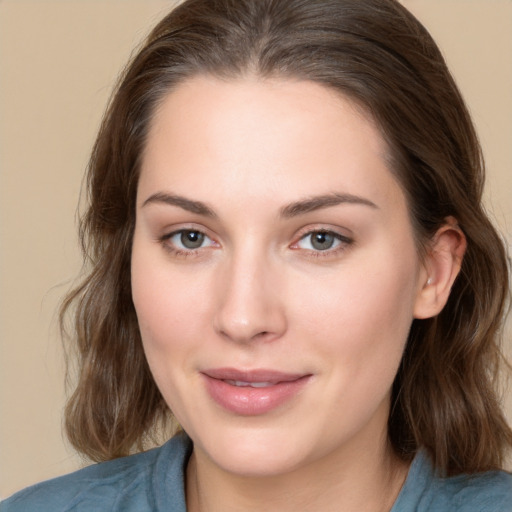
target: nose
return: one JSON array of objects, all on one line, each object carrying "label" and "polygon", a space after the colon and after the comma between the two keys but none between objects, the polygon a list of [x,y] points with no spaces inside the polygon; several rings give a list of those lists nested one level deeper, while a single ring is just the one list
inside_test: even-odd
[{"label": "nose", "polygon": [[244,253],[233,257],[219,275],[219,291],[214,319],[214,328],[218,334],[234,342],[243,343],[259,340],[271,341],[277,339],[283,335],[287,327],[283,290],[281,286],[282,280],[282,275],[276,265],[271,265],[262,255]]}]

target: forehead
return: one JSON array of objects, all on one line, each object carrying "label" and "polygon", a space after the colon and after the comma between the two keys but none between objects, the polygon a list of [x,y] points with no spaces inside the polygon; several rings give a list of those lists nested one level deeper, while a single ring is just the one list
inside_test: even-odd
[{"label": "forehead", "polygon": [[230,201],[271,196],[282,202],[294,200],[299,195],[327,193],[334,189],[349,193],[379,196],[395,192],[398,185],[387,167],[387,147],[376,125],[368,114],[354,102],[327,87],[312,82],[277,79],[267,80],[248,78],[226,81],[207,76],[199,76],[182,83],[166,96],[155,113],[150,128],[143,160],[139,189],[139,196],[155,193],[155,188],[166,188],[181,193],[190,192],[192,187],[199,200],[207,200],[223,191],[231,190]]}]

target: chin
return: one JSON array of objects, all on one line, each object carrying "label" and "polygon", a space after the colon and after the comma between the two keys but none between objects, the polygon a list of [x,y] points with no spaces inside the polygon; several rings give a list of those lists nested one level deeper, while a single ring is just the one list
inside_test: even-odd
[{"label": "chin", "polygon": [[291,472],[304,464],[304,457],[296,452],[296,449],[292,451],[278,446],[268,446],[263,448],[259,446],[248,447],[245,445],[238,449],[226,451],[219,453],[217,449],[211,456],[215,458],[214,462],[225,471],[243,477],[273,477]]},{"label": "chin", "polygon": [[282,475],[293,471],[302,466],[307,464],[319,456],[320,447],[309,447],[305,437],[299,432],[289,426],[276,427],[228,428],[219,432],[209,431],[207,435],[190,436],[199,440],[194,441],[196,453],[204,455],[218,467],[227,472],[244,477],[261,477]]}]

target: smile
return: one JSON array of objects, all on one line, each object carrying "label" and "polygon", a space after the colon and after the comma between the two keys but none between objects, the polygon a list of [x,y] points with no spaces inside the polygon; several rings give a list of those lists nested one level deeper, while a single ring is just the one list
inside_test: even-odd
[{"label": "smile", "polygon": [[238,387],[249,387],[260,388],[267,387],[275,385],[275,383],[269,382],[247,382],[243,381],[225,380],[225,382],[231,385]]},{"label": "smile", "polygon": [[300,393],[310,380],[311,374],[293,374],[261,369],[248,371],[242,371],[230,368],[207,370],[202,372],[207,392],[212,400],[223,409],[235,414],[245,416],[253,416],[265,414],[278,408],[289,402]]}]

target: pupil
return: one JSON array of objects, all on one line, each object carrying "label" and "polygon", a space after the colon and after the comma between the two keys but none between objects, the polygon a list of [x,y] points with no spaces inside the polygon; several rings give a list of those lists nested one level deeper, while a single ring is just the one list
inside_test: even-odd
[{"label": "pupil", "polygon": [[184,231],[181,235],[181,242],[183,246],[189,249],[194,249],[199,247],[203,244],[204,236],[202,233],[195,231]]},{"label": "pupil", "polygon": [[320,250],[326,250],[332,247],[334,241],[334,237],[332,234],[324,232],[317,232],[312,237],[312,245],[315,249]]}]

